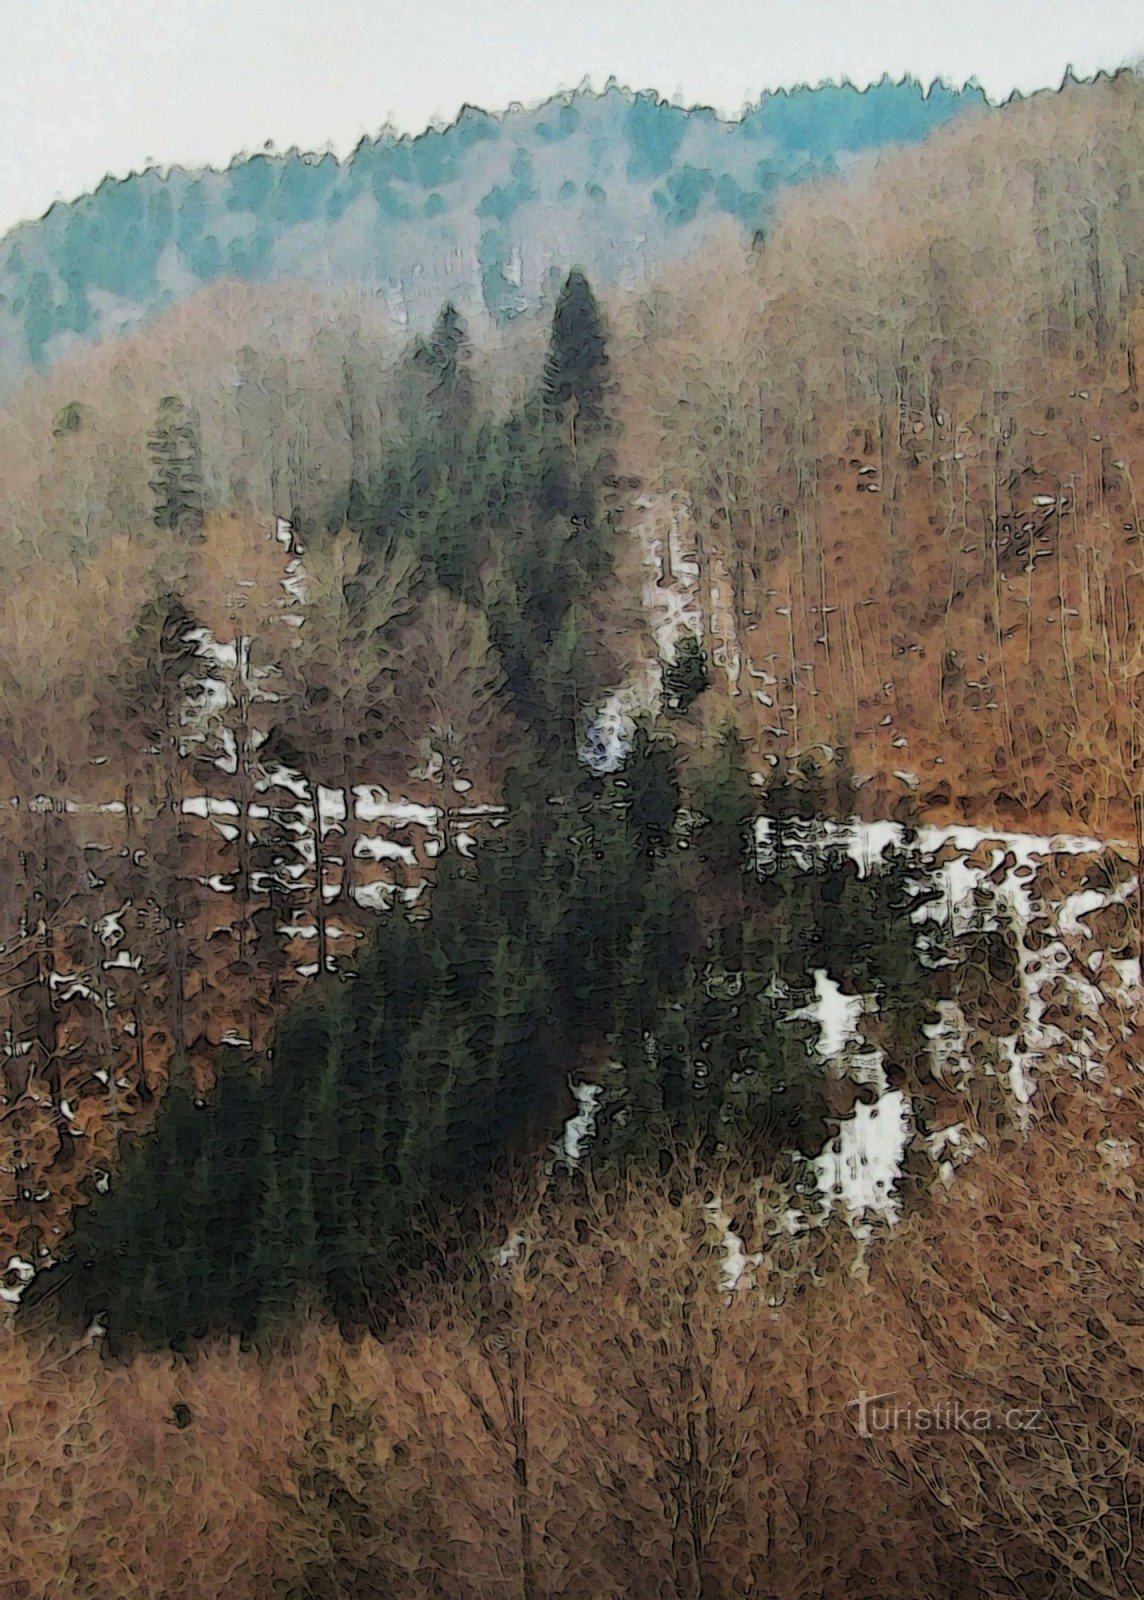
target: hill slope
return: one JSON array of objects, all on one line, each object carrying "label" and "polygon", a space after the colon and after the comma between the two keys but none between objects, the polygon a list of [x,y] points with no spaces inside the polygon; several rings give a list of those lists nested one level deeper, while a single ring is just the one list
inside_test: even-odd
[{"label": "hill slope", "polygon": [[293,276],[363,286],[382,294],[396,323],[424,322],[447,296],[505,319],[547,298],[555,275],[577,258],[601,284],[624,282],[684,253],[712,220],[729,215],[753,230],[763,226],[782,187],[841,169],[860,151],[919,139],[966,107],[985,103],[981,92],[885,80],[862,94],[847,84],[766,95],[737,122],[619,89],[557,97],[534,109],[511,108],[502,119],[468,107],[450,127],[411,138],[387,134],[361,143],[348,161],[298,154],[253,156],[221,172],[147,171],[122,181],[106,180],[97,191],[15,230],[0,246],[0,382],[29,365],[45,366],[76,341],[113,334],[221,277],[258,282]]}]

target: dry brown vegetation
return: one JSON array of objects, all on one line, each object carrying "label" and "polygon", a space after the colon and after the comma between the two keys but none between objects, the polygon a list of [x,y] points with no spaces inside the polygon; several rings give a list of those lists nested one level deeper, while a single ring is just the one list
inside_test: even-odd
[{"label": "dry brown vegetation", "polygon": [[[142,537],[150,527],[152,502],[146,440],[161,398],[173,392],[194,403],[201,425],[205,488],[213,506],[262,520],[300,510],[307,516],[324,516],[328,500],[375,458],[384,423],[390,422],[396,367],[409,342],[375,297],[354,290],[333,298],[296,281],[256,287],[223,281],[120,339],[87,348],[63,360],[44,377],[27,380],[0,408],[0,441],[3,451],[0,509],[4,567],[10,572],[42,560],[83,562],[93,545],[119,532]],[[478,325],[472,329],[476,378],[503,402],[520,390],[543,345],[544,327],[532,323],[499,337]]]},{"label": "dry brown vegetation", "polygon": [[[257,888],[268,861],[229,818],[297,798],[263,793],[256,743],[284,719],[308,754],[311,813],[314,786],[389,785],[397,795],[440,810],[445,834],[480,825],[461,820],[464,805],[491,801],[513,721],[496,699],[499,683],[480,618],[435,591],[415,602],[410,565],[394,562],[362,608],[354,588],[360,552],[351,534],[307,555],[305,602],[283,591],[290,558],[265,524],[217,514],[180,550],[151,531],[104,540],[75,570],[38,562],[6,599],[0,648],[0,682],[6,714],[0,741],[0,851],[8,886],[0,908],[0,1018],[5,1043],[0,1115],[0,1256],[36,1261],[51,1251],[95,1176],[110,1170],[120,1127],[148,1113],[180,1056],[204,1086],[212,1080],[220,1045],[234,1037],[264,1048],[274,1017],[301,981],[299,967],[350,962],[376,917],[355,898],[373,888],[409,893],[431,868],[432,828],[386,825],[347,830],[328,816],[318,859],[287,904],[270,909]],[[140,616],[164,594],[178,594],[190,617],[231,652],[220,663],[198,662],[197,676],[214,675],[228,698],[222,715],[189,714],[177,684],[139,688],[153,662],[133,637]],[[353,858],[359,834],[379,834],[388,856]],[[390,620],[396,631],[384,649],[371,632]],[[427,749],[445,758],[444,771],[425,771]],[[406,661],[401,693],[395,693],[393,663]],[[312,822],[301,841],[313,849]]]},{"label": "dry brown vegetation", "polygon": [[[301,1324],[293,1351],[266,1360],[228,1345],[184,1361],[154,1355],[110,1366],[90,1346],[42,1348],[13,1337],[4,1348],[8,1414],[0,1541],[6,1592],[23,1600],[87,1594],[485,1596],[921,1596],[1129,1596],[1140,1591],[1140,1442],[1139,1209],[1138,1088],[1117,1072],[1100,1091],[1065,1083],[1050,1090],[1052,1112],[1024,1146],[982,1153],[948,1190],[939,1187],[894,1234],[863,1242],[835,1229],[794,1238],[782,1232],[778,1194],[747,1173],[693,1173],[682,1158],[667,1181],[612,1182],[522,1198],[511,1258],[416,1299],[390,1341],[348,1344],[320,1324]],[[862,1390],[906,1405],[990,1410],[993,1428],[858,1432],[855,1401]],[[706,1207],[717,1195],[761,1263],[732,1295],[719,1289],[720,1240]],[[1017,1409],[1029,1428],[1002,1426]]]},{"label": "dry brown vegetation", "polygon": [[[1140,753],[1135,725],[1139,667],[1131,621],[1139,605],[1140,402],[1142,81],[1128,73],[962,119],[918,147],[891,151],[834,185],[792,190],[769,239],[749,252],[727,231],[645,293],[612,299],[612,357],[625,433],[618,463],[648,490],[681,500],[694,516],[708,647],[736,717],[762,751],[847,745],[876,811],[912,798],[926,811],[999,819],[1027,816],[1128,833]],[[81,562],[104,537],[142,534],[149,518],[145,438],[160,396],[173,389],[193,400],[201,418],[205,478],[212,503],[248,514],[326,515],[346,482],[364,473],[394,415],[396,365],[403,342],[374,299],[349,294],[335,302],[295,283],[260,288],[223,284],[122,340],[74,356],[12,398],[1,421],[6,444],[0,515],[8,570],[41,557]],[[505,336],[477,328],[477,383],[501,398],[518,393],[538,361],[539,330],[525,325]],[[79,427],[60,431],[58,418],[75,403]]]},{"label": "dry brown vegetation", "polygon": [[1139,403],[1142,83],[1128,73],[965,120],[915,149],[894,152],[843,184],[791,194],[772,238],[750,253],[725,248],[687,264],[628,311],[622,375],[629,458],[647,485],[685,497],[693,515],[708,646],[728,701],[761,749],[786,752],[822,741],[849,746],[874,813],[912,796],[924,811],[976,818],[1030,817],[1127,832],[1140,775],[1136,617],[1141,602],[1138,485],[1144,465]]},{"label": "dry brown vegetation", "polygon": [[[212,1347],[188,1362],[146,1355],[115,1367],[88,1344],[65,1349],[4,1329],[0,1589],[23,1600],[68,1596],[618,1596],[1125,1597],[1142,1593],[1139,1086],[1116,1046],[1102,1083],[1046,1082],[1031,1135],[978,1118],[993,1142],[948,1188],[928,1188],[893,1234],[865,1242],[830,1228],[791,1238],[758,1175],[673,1170],[665,1181],[573,1186],[520,1199],[522,1244],[504,1265],[425,1287],[390,1341],[350,1344],[305,1319],[287,1355]],[[835,186],[792,193],[772,238],[750,252],[726,237],[653,288],[610,305],[621,434],[616,476],[635,476],[651,508],[624,507],[633,582],[649,524],[679,508],[695,546],[701,631],[714,673],[693,720],[711,728],[732,712],[757,758],[824,745],[850,752],[864,809],[1132,834],[1144,852],[1140,510],[1144,84],[1129,74],[972,118]],[[262,1044],[302,947],[271,974],[252,959],[251,859],[207,817],[140,835],[208,782],[167,718],[132,712],[113,671],[145,603],[170,588],[221,642],[248,640],[323,754],[308,783],[376,782],[430,804],[443,792],[427,768],[422,735],[489,800],[512,738],[481,616],[440,592],[415,598],[398,565],[370,604],[387,610],[396,657],[366,649],[375,628],[353,611],[354,540],[311,557],[311,619],[299,643],[281,623],[285,556],[267,531],[273,513],[321,517],[376,447],[392,400],[398,345],[375,305],[284,286],[254,291],[224,285],[116,344],[77,355],[8,403],[3,429],[0,793],[17,797],[1,824],[0,1028],[29,1047],[4,1055],[2,1256],[48,1252],[89,1180],[110,1164],[122,1118],[145,1112],[180,1053],[203,1073],[231,1029]],[[146,437],[158,400],[175,387],[198,407],[211,516],[202,541],[177,551],[150,526]],[[856,1434],[857,1391],[1039,1414],[1032,1431]],[[311,914],[324,966],[330,906],[349,941],[369,925],[352,903],[353,857],[319,871]],[[253,799],[246,750],[271,719],[236,679],[239,750],[233,773],[209,771],[210,794],[245,808]],[[759,1264],[733,1295],[722,1294],[708,1204],[717,1194]],[[476,375],[504,398],[537,366],[528,329],[479,352]],[[143,966],[108,974],[97,915],[130,903],[129,945]],[[631,669],[648,640],[616,602],[617,660]],[[196,892],[220,869],[237,878],[232,898]],[[395,658],[409,677],[400,699],[383,688]],[[64,1004],[80,975],[91,994]]]}]

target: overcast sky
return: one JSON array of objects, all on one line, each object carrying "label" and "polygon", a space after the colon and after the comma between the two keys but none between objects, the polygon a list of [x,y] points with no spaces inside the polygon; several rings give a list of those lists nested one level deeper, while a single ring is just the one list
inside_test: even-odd
[{"label": "overcast sky", "polygon": [[0,0],[0,230],[92,187],[109,172],[118,177],[152,162],[225,165],[234,154],[263,147],[346,150],[390,119],[402,130],[419,131],[435,118],[451,119],[465,101],[498,111],[516,99],[528,104],[586,79],[601,88],[609,77],[733,114],[765,88],[846,76],[860,86],[886,71],[961,82],[973,76],[995,97],[1057,83],[1069,62],[1081,76],[1144,56],[1144,5],[1140,0]]}]

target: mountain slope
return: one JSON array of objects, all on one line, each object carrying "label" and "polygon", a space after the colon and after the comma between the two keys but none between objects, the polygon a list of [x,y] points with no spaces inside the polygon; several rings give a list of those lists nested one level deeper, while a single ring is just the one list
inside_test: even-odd
[{"label": "mountain slope", "polygon": [[629,281],[686,252],[715,218],[730,216],[752,230],[765,226],[777,194],[791,183],[840,170],[858,153],[892,143],[917,141],[965,108],[984,104],[982,92],[885,80],[863,93],[846,84],[766,95],[736,122],[619,89],[557,97],[534,109],[511,108],[501,119],[467,106],[453,125],[412,138],[383,133],[342,162],[331,155],[255,155],[221,171],[152,170],[116,181],[15,230],[0,245],[0,383],[28,366],[47,366],[75,342],[116,333],[221,277],[257,282],[292,277],[360,285],[382,294],[396,323],[423,323],[447,296],[471,307],[481,302],[501,321],[547,298],[557,275],[575,258],[602,284]]}]

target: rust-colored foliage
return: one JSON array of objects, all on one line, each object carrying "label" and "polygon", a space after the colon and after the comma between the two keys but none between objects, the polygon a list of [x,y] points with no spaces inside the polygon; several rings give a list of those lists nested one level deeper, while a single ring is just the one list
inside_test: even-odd
[{"label": "rust-colored foliage", "polygon": [[[593,749],[641,727],[648,792],[672,752],[638,868],[654,881],[681,813],[715,753],[745,749],[743,781],[778,768],[867,818],[1084,832],[1077,854],[1044,864],[1024,945],[1003,918],[968,935],[933,990],[970,1024],[970,1083],[950,1084],[922,1049],[891,1064],[919,1105],[950,1113],[965,1164],[918,1154],[899,1221],[854,1230],[718,1141],[600,1170],[544,1149],[463,1210],[463,1248],[420,1210],[417,1260],[385,1332],[351,1337],[300,1305],[285,1345],[106,1356],[99,1325],[65,1342],[46,1313],[1,1328],[0,1590],[18,1600],[116,1596],[574,1600],[1116,1597],[1144,1593],[1139,1028],[1144,842],[1140,341],[1144,331],[1144,83],[1125,73],[966,117],[929,139],[785,196],[773,232],[750,247],[728,228],[649,285],[596,299],[579,274],[546,360],[533,323],[460,331],[453,307],[412,357],[372,296],[222,283],[118,341],[72,354],[8,398],[0,502],[0,1257],[4,1311],[63,1246],[77,1209],[114,1182],[126,1132],[146,1134],[172,1080],[207,1098],[233,1050],[264,1058],[292,998],[351,982],[380,917],[426,919],[442,872],[463,876],[531,776],[570,814]],[[741,858],[720,879],[701,839],[682,879],[729,942],[745,923]],[[482,1054],[455,1055],[444,1006],[422,1020],[443,1081],[481,1084]],[[940,858],[1011,889],[1014,856],[984,833]],[[614,1038],[603,1024],[561,1062],[558,1083],[607,1070]],[[1046,1048],[1035,1093],[1025,1091],[1016,1044],[1033,1000]],[[1046,902],[1072,916],[1055,975],[1020,963],[1050,932]],[[859,1084],[836,1082],[827,1109],[868,1108]],[[951,1404],[989,1417],[988,1427],[933,1425]],[[896,1048],[895,1018],[869,1015],[869,1044]],[[514,1152],[539,1138],[529,1114],[513,1126]],[[507,1004],[488,1037],[519,1044]],[[469,956],[436,974],[444,998]]]}]

